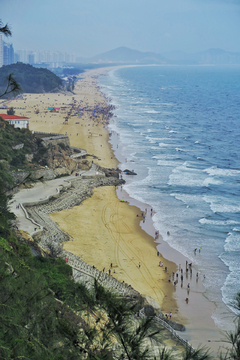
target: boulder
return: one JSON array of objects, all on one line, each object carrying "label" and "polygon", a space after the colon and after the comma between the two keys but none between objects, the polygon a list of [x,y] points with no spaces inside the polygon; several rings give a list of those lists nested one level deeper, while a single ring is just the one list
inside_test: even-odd
[{"label": "boulder", "polygon": [[144,312],[147,317],[153,317],[155,316],[155,312],[153,306],[149,305],[145,305],[143,309],[144,309]]},{"label": "boulder", "polygon": [[127,169],[126,168],[123,172],[127,175],[137,175],[137,172],[136,174],[133,170],[131,171]]}]

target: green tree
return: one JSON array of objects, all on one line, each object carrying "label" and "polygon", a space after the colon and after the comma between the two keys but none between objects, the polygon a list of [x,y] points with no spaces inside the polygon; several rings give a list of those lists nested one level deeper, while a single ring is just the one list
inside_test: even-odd
[{"label": "green tree", "polygon": [[[240,315],[238,315],[237,319],[237,323],[234,331],[226,332],[226,341],[229,345],[230,343],[230,349],[225,353],[227,354],[221,354],[220,360],[239,360],[240,358]],[[234,305],[236,309],[240,312],[240,292],[239,292],[236,297],[236,304]]]},{"label": "green tree", "polygon": [[[17,94],[21,92],[21,88],[18,82],[14,79],[13,74],[9,74],[6,78],[7,83],[5,91],[1,94],[0,93],[0,97],[4,97],[3,96],[8,94],[13,93]],[[5,27],[0,19],[0,33],[2,33],[7,37],[12,35],[11,31],[8,25],[8,24],[5,25]]]},{"label": "green tree", "polygon": [[7,37],[12,35],[11,31],[8,25],[8,24],[5,25],[5,27],[0,19],[0,33],[2,33]]},{"label": "green tree", "polygon": [[7,114],[10,115],[14,115],[15,113],[14,109],[12,106],[11,108],[7,110]]}]

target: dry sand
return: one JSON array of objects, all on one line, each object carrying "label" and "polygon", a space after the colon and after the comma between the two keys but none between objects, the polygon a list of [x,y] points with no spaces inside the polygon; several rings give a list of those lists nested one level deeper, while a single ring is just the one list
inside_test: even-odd
[{"label": "dry sand", "polygon": [[[187,339],[197,348],[200,344],[207,345],[215,354],[222,343],[218,342],[221,336],[211,317],[214,311],[214,304],[208,301],[204,296],[204,288],[200,280],[196,282],[196,273],[194,269],[192,276],[186,276],[185,269],[186,258],[171,248],[159,238],[161,256],[157,256],[156,243],[153,236],[155,230],[152,223],[150,207],[129,198],[123,189],[118,189],[118,196],[114,187],[96,188],[93,196],[85,201],[79,206],[57,213],[51,214],[51,218],[58,223],[59,227],[71,235],[73,240],[65,244],[66,249],[82,257],[85,261],[101,270],[105,267],[108,271],[111,262],[113,264],[112,273],[117,279],[132,285],[139,293],[149,295],[159,303],[164,313],[172,311],[173,319],[186,325],[187,331],[182,336]],[[24,94],[24,100],[13,100],[7,105],[15,107],[16,115],[30,116],[30,130],[68,134],[72,146],[81,147],[98,158],[92,158],[99,165],[111,168],[117,166],[118,162],[114,156],[109,140],[108,132],[104,127],[104,119],[99,118],[97,123],[90,116],[91,112],[86,113],[80,118],[71,116],[67,126],[63,124],[68,110],[74,99],[78,105],[91,107],[97,104],[104,105],[106,100],[97,89],[97,76],[106,74],[108,68],[89,71],[81,75],[74,91],[76,95],[52,94]],[[172,279],[172,271],[176,273],[179,263],[184,269],[184,279],[182,288],[180,284],[180,274],[178,284],[174,287]],[[66,104],[67,108],[59,113],[51,113],[47,110],[48,106],[60,107]],[[146,206],[148,209],[144,223],[141,215]],[[162,268],[158,266],[160,260],[165,264]],[[185,302],[185,297],[189,297],[189,304]],[[39,114],[35,114],[35,109],[39,109]],[[190,292],[186,287],[190,282]],[[166,265],[168,271],[164,271]]]}]

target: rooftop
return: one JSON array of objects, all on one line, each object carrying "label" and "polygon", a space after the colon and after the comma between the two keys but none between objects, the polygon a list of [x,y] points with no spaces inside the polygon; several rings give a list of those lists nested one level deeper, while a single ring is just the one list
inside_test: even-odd
[{"label": "rooftop", "polygon": [[24,116],[9,115],[7,114],[0,114],[0,118],[1,117],[5,120],[29,120],[29,118]]}]

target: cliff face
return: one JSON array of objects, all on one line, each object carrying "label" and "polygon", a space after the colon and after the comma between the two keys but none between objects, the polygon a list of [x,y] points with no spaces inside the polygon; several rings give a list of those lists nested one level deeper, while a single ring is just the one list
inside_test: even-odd
[{"label": "cliff face", "polygon": [[[69,175],[76,171],[81,170],[88,170],[91,168],[91,164],[88,160],[84,159],[76,160],[70,157],[73,153],[73,150],[67,146],[49,144],[46,148],[46,150],[39,161],[40,164],[39,169],[29,170],[25,170],[11,173],[14,178],[16,185],[26,182],[30,181],[45,180],[50,180],[63,175]],[[30,156],[27,158],[30,164],[32,157]]]},{"label": "cliff face", "polygon": [[45,159],[48,167],[52,169],[56,175],[66,174],[70,174],[75,171],[80,170],[89,170],[91,166],[91,164],[86,160],[76,160],[70,157],[73,155],[73,151],[68,147],[66,147],[58,145],[49,144],[47,148],[47,151],[45,155]]}]

